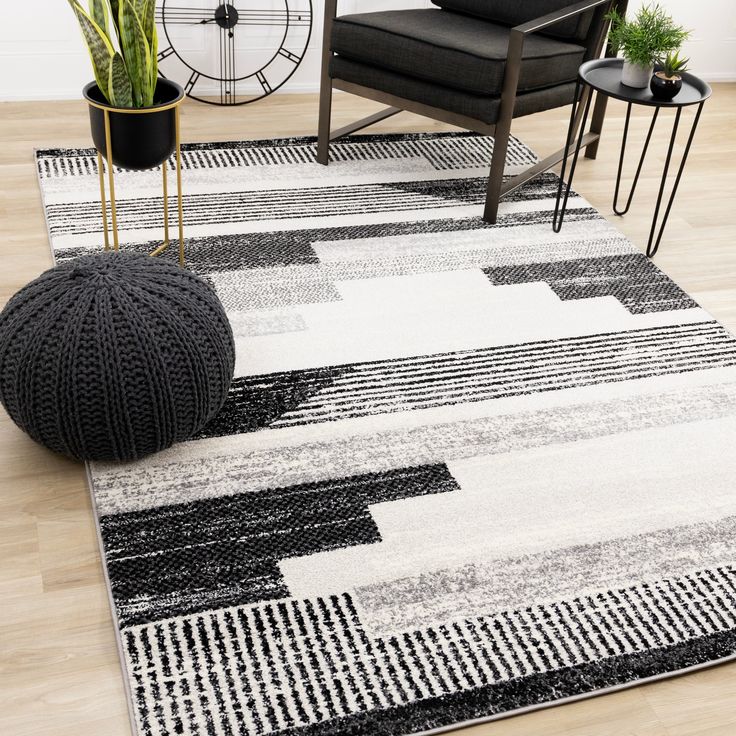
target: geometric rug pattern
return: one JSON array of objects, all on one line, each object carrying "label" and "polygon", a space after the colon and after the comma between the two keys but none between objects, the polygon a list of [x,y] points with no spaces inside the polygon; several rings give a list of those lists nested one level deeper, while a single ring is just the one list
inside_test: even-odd
[{"label": "geometric rug pattern", "polygon": [[[317,165],[314,138],[185,145],[182,153],[187,267],[211,283],[226,308],[236,341],[236,375],[223,409],[195,438],[141,461],[120,464],[92,463],[89,473],[135,730],[141,736],[185,735],[386,736],[433,733],[712,664],[736,656],[736,340],[580,197],[572,193],[563,230],[550,228],[558,178],[546,173],[502,201],[496,226],[480,220],[493,140],[463,133],[357,136],[332,144],[330,167]],[[60,262],[98,251],[102,245],[96,155],[89,149],[45,149],[36,156],[53,255]],[[146,253],[158,243],[163,208],[159,171],[116,173],[121,249]],[[509,176],[537,159],[514,139],[506,163]]]}]

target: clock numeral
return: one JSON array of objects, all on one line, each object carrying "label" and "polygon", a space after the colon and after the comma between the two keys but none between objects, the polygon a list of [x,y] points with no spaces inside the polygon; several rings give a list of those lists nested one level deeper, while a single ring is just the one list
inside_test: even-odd
[{"label": "clock numeral", "polygon": [[270,85],[261,70],[256,73],[256,77],[267,95],[271,93],[272,89]]},{"label": "clock numeral", "polygon": [[199,72],[193,72],[185,86],[185,91],[188,95],[192,90],[196,84],[200,76],[201,76]]},{"label": "clock numeral", "polygon": [[158,62],[162,61],[174,53],[174,49],[171,45],[169,47],[159,52],[157,56]]},{"label": "clock numeral", "polygon": [[297,64],[301,61],[300,57],[288,50],[281,47],[277,53],[295,64]]}]

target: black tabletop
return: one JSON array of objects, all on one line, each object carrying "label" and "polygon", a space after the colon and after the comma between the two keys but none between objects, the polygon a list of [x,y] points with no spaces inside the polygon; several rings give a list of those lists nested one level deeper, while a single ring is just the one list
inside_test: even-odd
[{"label": "black tabletop", "polygon": [[613,98],[636,104],[665,107],[680,107],[699,103],[710,97],[712,91],[709,85],[697,77],[687,72],[682,74],[682,88],[672,101],[655,100],[648,86],[642,89],[630,87],[622,84],[621,80],[623,64],[623,59],[613,58],[606,58],[588,61],[582,64],[579,70],[579,76],[581,80],[593,88]]}]

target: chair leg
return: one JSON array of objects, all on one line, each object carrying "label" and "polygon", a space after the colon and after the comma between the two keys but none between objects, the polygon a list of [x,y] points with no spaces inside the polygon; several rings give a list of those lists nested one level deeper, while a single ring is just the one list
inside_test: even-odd
[{"label": "chair leg", "polygon": [[324,165],[329,163],[329,152],[331,117],[333,90],[332,80],[330,76],[329,69],[332,53],[330,46],[333,24],[337,9],[337,0],[325,0],[324,7],[323,41],[321,55],[321,71],[318,132],[317,162]]},{"label": "chair leg", "polygon": [[585,157],[589,159],[596,159],[598,148],[604,122],[608,97],[604,95],[597,93],[591,121],[590,131],[598,136],[595,141],[588,145],[585,150]]},{"label": "chair leg", "polygon": [[333,95],[332,80],[327,76],[326,80],[323,76],[320,92],[318,132],[317,162],[324,165],[328,165],[329,161],[329,153],[332,99]]},{"label": "chair leg", "polygon": [[491,224],[496,223],[502,185],[511,124],[510,118],[508,121],[499,121],[495,131],[494,140],[494,147],[487,189],[483,220]]},{"label": "chair leg", "polygon": [[490,224],[496,223],[504,172],[509,138],[515,105],[525,35],[513,28],[509,38],[507,57],[498,119],[495,126],[494,135],[494,147],[488,183],[483,219]]}]

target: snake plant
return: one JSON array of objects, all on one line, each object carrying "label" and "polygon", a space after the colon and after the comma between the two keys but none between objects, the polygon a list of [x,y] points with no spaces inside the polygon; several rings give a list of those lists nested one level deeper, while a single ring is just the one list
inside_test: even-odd
[{"label": "snake plant", "polygon": [[127,108],[141,108],[153,105],[158,74],[157,37],[154,16],[156,0],[89,0],[89,11],[85,10],[77,0],[68,0],[77,18],[90,55],[97,85],[107,101],[114,107]]}]

